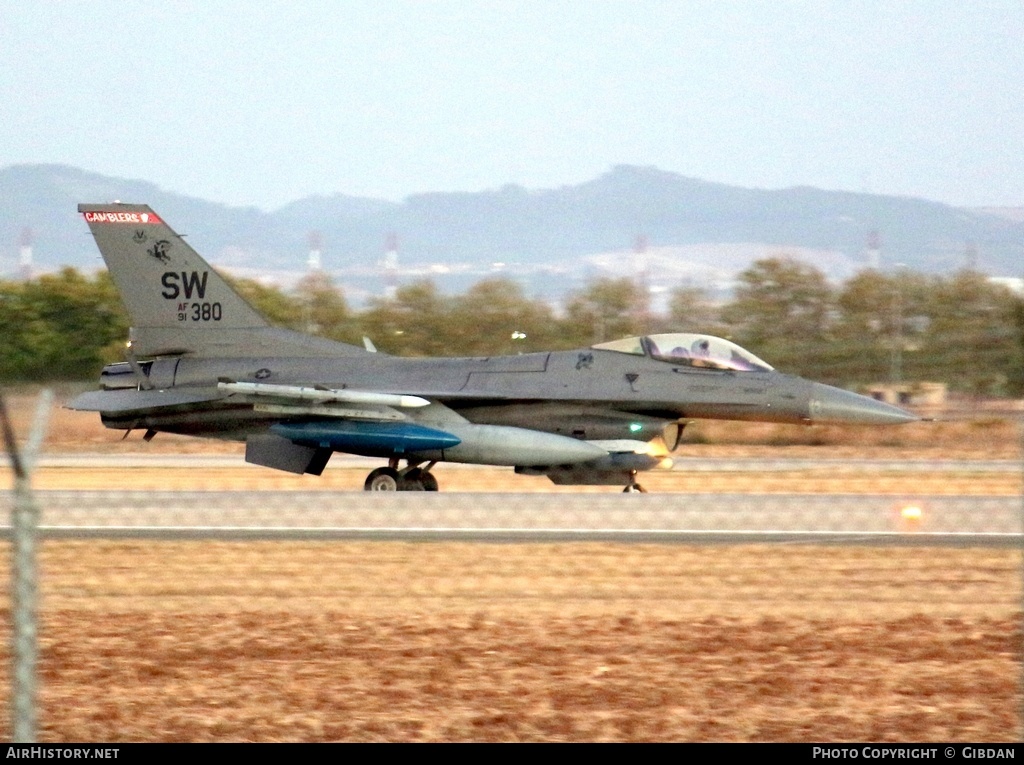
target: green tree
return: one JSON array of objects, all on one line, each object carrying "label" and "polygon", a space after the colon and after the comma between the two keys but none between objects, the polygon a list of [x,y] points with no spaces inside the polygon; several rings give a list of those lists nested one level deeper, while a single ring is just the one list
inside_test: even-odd
[{"label": "green tree", "polygon": [[302,307],[294,297],[287,294],[277,287],[263,284],[257,280],[231,277],[224,273],[218,272],[246,302],[251,305],[274,326],[299,330],[303,329],[303,316]]},{"label": "green tree", "polygon": [[931,295],[928,325],[924,333],[922,353],[934,371],[934,379],[946,380],[955,388],[982,395],[1004,395],[1020,383],[1011,379],[1020,349],[1014,328],[1018,300],[1008,288],[993,283],[982,274],[971,270],[964,270],[947,279],[941,280]]},{"label": "green tree", "polygon": [[410,356],[436,356],[455,355],[448,337],[448,311],[444,299],[432,281],[419,281],[398,288],[394,297],[390,299],[375,299],[359,318],[358,323],[363,334],[370,338],[379,350],[397,355]]},{"label": "green tree", "polygon": [[780,256],[757,261],[739,275],[733,300],[723,308],[722,316],[738,342],[777,367],[800,374],[821,377],[829,372],[829,329],[834,310],[834,293],[823,273],[812,266],[790,257]]},{"label": "green tree", "polygon": [[550,350],[559,337],[551,309],[544,303],[527,298],[521,285],[513,280],[496,278],[474,284],[466,293],[453,299],[446,326],[451,351],[460,355],[508,355],[535,350]]},{"label": "green tree", "polygon": [[833,365],[837,375],[848,384],[887,381],[916,378],[924,371],[921,350],[923,334],[929,322],[929,297],[935,289],[936,279],[905,270],[889,274],[866,269],[848,280],[840,289],[837,299],[838,315],[832,330],[834,341]]},{"label": "green tree", "polygon": [[719,335],[728,333],[720,317],[721,306],[716,305],[706,291],[698,287],[678,286],[670,292],[669,303],[668,330],[678,332],[693,332]]},{"label": "green tree", "polygon": [[1016,295],[1012,300],[1010,308],[1010,327],[1013,339],[1013,349],[1006,363],[1007,385],[1007,394],[1018,397],[1024,395],[1024,298]]},{"label": "green tree", "polygon": [[308,273],[295,287],[295,298],[303,319],[303,331],[332,339],[348,342],[358,341],[356,328],[344,297],[327,274],[321,271]]},{"label": "green tree", "polygon": [[0,380],[9,381],[31,379],[37,368],[36,349],[52,345],[56,340],[52,329],[25,300],[23,283],[0,281]]},{"label": "green tree", "polygon": [[96,374],[104,362],[123,359],[124,342],[127,338],[127,318],[113,285],[105,272],[92,278],[85,277],[73,268],[65,268],[58,273],[45,275],[25,283],[4,283],[0,288],[0,335],[4,338],[0,350],[0,378],[12,380],[53,380],[86,379]]},{"label": "green tree", "polygon": [[646,305],[639,285],[629,278],[612,279],[602,278],[590,283],[581,291],[570,295],[566,308],[565,335],[571,347],[587,345],[643,333],[638,307]]}]

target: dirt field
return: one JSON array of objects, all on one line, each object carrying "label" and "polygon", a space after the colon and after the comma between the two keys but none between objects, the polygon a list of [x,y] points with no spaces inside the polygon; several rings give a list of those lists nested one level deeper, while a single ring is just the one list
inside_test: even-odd
[{"label": "dirt field", "polygon": [[[41,547],[42,590],[40,738],[54,741],[1020,741],[1021,552],[1017,551],[901,548],[556,544],[81,542],[47,542]],[[721,424],[687,447],[687,455],[1012,459],[1020,453],[1017,426],[1002,420],[913,425],[896,435]],[[1015,494],[1020,477],[935,474],[843,476],[807,474],[727,477],[697,483],[673,474],[644,481],[654,490],[721,491],[724,485],[750,492],[856,490],[935,493]],[[55,411],[49,449],[58,452],[191,451],[205,449],[239,451],[238,446],[170,438],[121,443],[90,416]],[[130,472],[132,488],[253,488],[314,487],[309,481],[242,466],[237,470]],[[514,481],[515,490],[553,490],[546,480],[440,468],[445,490],[480,490],[479,479]],[[37,476],[39,488],[112,488],[130,477],[67,469]],[[321,488],[358,488],[361,471],[329,471]],[[17,408],[21,428],[31,408],[26,397]],[[7,673],[0,673],[0,698],[8,699]],[[9,709],[1,708],[0,726],[9,731]]]},{"label": "dirt field", "polygon": [[44,576],[41,675],[41,737],[47,741],[839,741],[1017,741],[1019,555],[1013,551],[634,545],[506,545],[375,543],[205,543],[47,542],[42,553]]}]

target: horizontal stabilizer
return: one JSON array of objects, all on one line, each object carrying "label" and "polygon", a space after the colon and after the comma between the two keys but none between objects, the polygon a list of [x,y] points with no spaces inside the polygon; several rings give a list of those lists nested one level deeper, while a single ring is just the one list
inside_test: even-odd
[{"label": "horizontal stabilizer", "polygon": [[66,404],[66,409],[112,413],[138,411],[216,401],[227,398],[223,392],[210,388],[198,388],[190,390],[179,389],[129,390],[103,390],[88,392],[78,396]]}]

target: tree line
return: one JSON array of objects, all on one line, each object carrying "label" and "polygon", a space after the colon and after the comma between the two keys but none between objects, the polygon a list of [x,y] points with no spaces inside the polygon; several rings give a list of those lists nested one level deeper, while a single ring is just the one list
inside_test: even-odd
[{"label": "tree line", "polygon": [[[393,297],[374,299],[362,310],[354,310],[326,273],[311,273],[289,291],[245,279],[229,279],[237,291],[275,324],[358,345],[368,336],[380,351],[405,356],[477,356],[575,348],[630,335],[674,331],[704,332],[730,338],[783,371],[847,387],[887,381],[933,381],[947,383],[952,389],[986,396],[1024,395],[1024,299],[971,269],[942,277],[909,271],[883,272],[868,269],[837,285],[812,265],[782,256],[757,261],[739,275],[732,297],[721,303],[699,288],[680,286],[668,293],[667,307],[654,311],[645,288],[631,279],[597,279],[567,296],[562,311],[526,295],[522,285],[511,279],[487,279],[456,295],[444,295],[431,280],[400,286]],[[0,281],[0,382],[92,379],[104,362],[122,360],[129,321],[107,272],[89,276],[67,268],[29,281]]]}]

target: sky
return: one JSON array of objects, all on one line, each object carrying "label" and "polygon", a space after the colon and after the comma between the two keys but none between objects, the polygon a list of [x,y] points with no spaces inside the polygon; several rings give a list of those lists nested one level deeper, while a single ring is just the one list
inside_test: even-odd
[{"label": "sky", "polygon": [[960,206],[1024,206],[1024,0],[760,0],[356,0],[269,2],[258,0],[33,3],[0,0],[0,166],[57,162],[108,175],[148,180],[164,189],[227,204],[272,209],[310,195],[342,194],[395,200],[423,192],[495,190],[509,183],[540,190],[583,183],[620,164],[648,166],[710,181],[768,190],[796,186],[921,197]]}]

